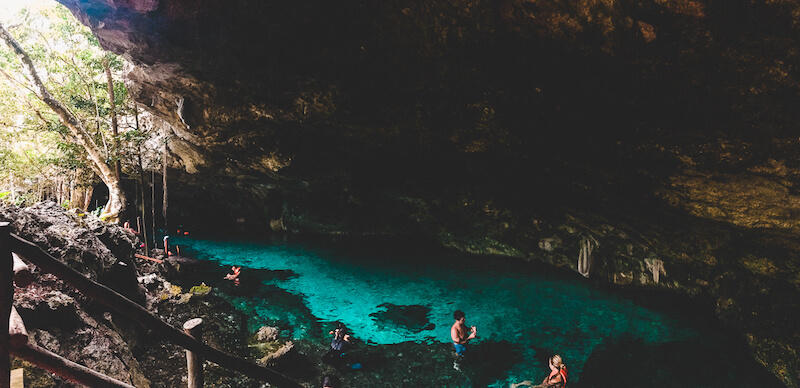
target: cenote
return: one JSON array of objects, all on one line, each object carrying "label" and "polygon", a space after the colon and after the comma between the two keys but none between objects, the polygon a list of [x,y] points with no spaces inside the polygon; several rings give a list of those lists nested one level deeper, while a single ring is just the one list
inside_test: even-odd
[{"label": "cenote", "polygon": [[[344,324],[359,341],[354,352],[364,369],[342,372],[345,386],[370,386],[369,381],[401,386],[460,387],[508,387],[510,383],[525,380],[540,381],[547,373],[546,359],[554,353],[561,354],[568,366],[571,387],[603,387],[617,385],[636,387],[673,387],[782,386],[755,362],[736,337],[727,334],[708,318],[698,318],[683,301],[660,298],[656,308],[634,301],[647,299],[598,289],[581,277],[513,259],[469,256],[411,242],[317,241],[281,238],[208,238],[190,235],[171,239],[183,256],[195,258],[208,267],[185,280],[186,284],[204,281],[248,316],[249,329],[254,332],[263,324],[282,328],[282,335],[295,341],[311,341],[325,348],[330,341],[328,330],[338,323]],[[466,312],[468,325],[476,325],[480,336],[469,345],[467,359],[459,370],[454,369],[449,331],[456,308]],[[221,277],[230,265],[244,266],[242,284],[235,288]],[[404,372],[387,371],[403,362]],[[379,357],[381,362],[371,362],[370,357]]]}]

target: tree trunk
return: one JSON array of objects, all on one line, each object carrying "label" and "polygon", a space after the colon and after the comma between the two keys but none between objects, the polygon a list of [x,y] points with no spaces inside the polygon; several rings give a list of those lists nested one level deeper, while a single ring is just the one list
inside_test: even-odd
[{"label": "tree trunk", "polygon": [[75,175],[73,171],[72,176],[70,179],[69,190],[68,198],[70,205],[70,209],[74,209],[79,207],[79,205],[75,200],[75,189],[76,173]]},{"label": "tree trunk", "polygon": [[56,180],[55,187],[56,185],[56,194],[57,202],[59,206],[63,206],[64,204],[64,184],[63,180],[59,177],[58,177],[54,180]]},{"label": "tree trunk", "polygon": [[85,192],[82,187],[75,187],[73,182],[73,187],[71,188],[70,201],[74,208],[80,209],[81,211],[85,211],[83,208],[84,201],[84,196]]},{"label": "tree trunk", "polygon": [[[116,112],[115,95],[112,76],[108,60],[104,60],[103,64],[107,80],[107,89],[110,106],[111,124],[113,139],[113,146],[114,152],[118,157],[119,153],[118,122]],[[117,157],[115,161],[115,171],[118,178],[121,182],[122,177],[121,166],[121,160]]]},{"label": "tree trunk", "polygon": [[39,92],[37,97],[46,104],[57,114],[64,125],[68,127],[76,142],[84,148],[93,164],[100,173],[100,177],[109,189],[109,199],[100,217],[109,222],[119,223],[120,214],[125,208],[126,199],[121,187],[119,178],[106,162],[100,149],[94,142],[81,121],[64,105],[58,100],[53,97],[39,76],[30,57],[19,44],[8,32],[0,22],[0,36],[15,53],[22,63],[32,82]]},{"label": "tree trunk", "polygon": [[93,193],[94,188],[93,186],[89,186],[85,188],[84,189],[84,193],[83,202],[81,205],[84,212],[88,211],[88,209],[91,204],[91,200]]},{"label": "tree trunk", "polygon": [[16,192],[15,177],[13,172],[12,172],[10,177],[11,183],[11,200],[12,204],[16,204]]}]

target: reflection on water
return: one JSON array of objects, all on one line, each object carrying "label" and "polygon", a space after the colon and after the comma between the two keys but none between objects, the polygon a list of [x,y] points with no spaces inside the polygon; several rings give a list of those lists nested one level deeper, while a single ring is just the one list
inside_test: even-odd
[{"label": "reflection on water", "polygon": [[[383,251],[352,245],[342,249],[320,244],[197,239],[184,237],[175,240],[184,252],[203,260],[210,260],[225,265],[240,265],[248,269],[279,270],[291,275],[268,278],[258,287],[277,287],[302,298],[309,311],[322,322],[342,322],[368,344],[397,344],[409,341],[432,344],[450,343],[449,334],[453,310],[460,309],[466,312],[468,325],[477,325],[479,336],[471,345],[472,350],[497,359],[508,358],[507,373],[486,384],[506,388],[510,382],[542,378],[547,372],[545,360],[554,352],[562,355],[569,366],[572,386],[579,383],[585,367],[594,371],[583,386],[605,386],[614,381],[613,365],[606,365],[609,359],[659,363],[665,366],[656,373],[666,373],[661,381],[672,383],[685,374],[680,362],[669,364],[679,353],[699,348],[721,365],[716,373],[731,374],[721,339],[701,332],[679,317],[648,309],[627,300],[591,287],[581,278],[554,273],[518,261],[489,258],[471,258],[431,249],[403,250],[388,248]],[[318,327],[302,321],[302,315],[271,308],[266,300],[239,300],[239,304],[248,303],[259,317],[253,321],[264,322],[287,321],[295,338],[321,335]]]}]

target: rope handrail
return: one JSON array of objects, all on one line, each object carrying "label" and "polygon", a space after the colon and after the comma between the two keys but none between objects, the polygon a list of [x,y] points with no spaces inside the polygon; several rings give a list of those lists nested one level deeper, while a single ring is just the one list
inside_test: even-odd
[{"label": "rope handrail", "polygon": [[95,300],[110,309],[136,322],[165,339],[182,347],[202,355],[205,359],[225,368],[240,372],[248,376],[262,380],[280,387],[300,388],[302,385],[271,369],[256,364],[250,361],[229,354],[198,341],[182,331],[172,326],[134,302],[106,286],[86,277],[60,261],[33,243],[22,238],[10,232],[9,244],[12,250],[46,272],[53,274],[70,284],[83,294]]}]

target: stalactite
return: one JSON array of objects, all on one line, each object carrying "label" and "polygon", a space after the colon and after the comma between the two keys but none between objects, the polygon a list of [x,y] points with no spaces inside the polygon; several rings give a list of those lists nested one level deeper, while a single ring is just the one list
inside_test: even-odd
[{"label": "stalactite", "polygon": [[660,277],[661,274],[666,275],[665,269],[664,268],[663,261],[659,259],[652,259],[648,258],[644,260],[646,268],[652,273],[653,277],[653,281],[657,284],[659,283]]},{"label": "stalactite", "polygon": [[588,278],[590,274],[593,261],[593,254],[594,248],[598,247],[599,243],[593,238],[589,237],[583,237],[581,240],[579,255],[577,265],[578,272],[585,277]]},{"label": "stalactite", "polygon": [[179,97],[176,101],[177,109],[177,114],[182,123],[186,126],[187,129],[190,129],[190,127],[185,120],[183,115],[184,113],[185,101],[183,97]]}]

